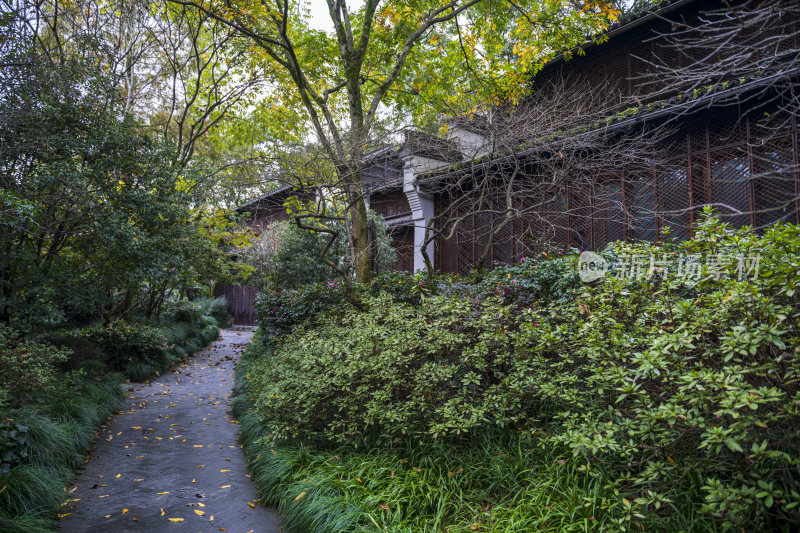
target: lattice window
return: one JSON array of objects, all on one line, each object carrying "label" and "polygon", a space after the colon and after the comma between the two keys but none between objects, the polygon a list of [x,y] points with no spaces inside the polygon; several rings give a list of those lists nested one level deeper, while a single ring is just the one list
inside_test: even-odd
[{"label": "lattice window", "polygon": [[658,236],[656,192],[655,181],[652,175],[639,176],[635,175],[627,175],[625,181],[626,201],[629,213],[627,232],[627,238],[635,240],[643,240],[656,241]]},{"label": "lattice window", "polygon": [[762,227],[778,221],[783,221],[796,223],[798,219],[797,204],[798,195],[797,168],[793,161],[791,138],[787,137],[780,139],[772,139],[752,148],[753,164],[754,193],[756,212],[755,222],[757,227]]},{"label": "lattice window", "polygon": [[544,207],[543,217],[544,227],[542,233],[542,240],[544,244],[559,246],[569,246],[569,218],[567,214],[567,208],[566,195],[565,191],[556,191],[548,196],[548,200]]},{"label": "lattice window", "polygon": [[572,189],[570,192],[570,207],[569,211],[570,233],[570,245],[581,250],[593,249],[593,243],[592,220],[593,212],[592,203],[593,191],[587,187],[583,187],[579,189]]},{"label": "lattice window", "polygon": [[671,236],[679,240],[689,239],[691,232],[690,228],[689,197],[690,191],[686,161],[682,160],[674,165],[671,169],[659,175],[657,180],[659,196],[659,210],[660,226],[669,226]]},{"label": "lattice window", "polygon": [[624,239],[623,223],[624,203],[621,180],[617,179],[602,184],[596,190],[594,218],[595,232],[595,249],[603,249],[608,243]]},{"label": "lattice window", "polygon": [[751,224],[751,218],[749,214],[751,210],[751,197],[750,174],[746,148],[740,148],[727,151],[711,153],[711,199],[715,207],[715,212],[721,219],[730,223],[736,227]]}]

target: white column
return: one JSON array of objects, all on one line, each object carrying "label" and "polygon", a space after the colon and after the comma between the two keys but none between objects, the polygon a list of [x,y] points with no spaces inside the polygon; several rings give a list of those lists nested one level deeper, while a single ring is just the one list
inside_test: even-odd
[{"label": "white column", "polygon": [[[414,272],[420,271],[426,268],[425,262],[421,251],[424,242],[427,225],[434,216],[434,200],[432,195],[419,190],[416,178],[419,173],[446,165],[446,162],[414,155],[403,156],[404,163],[403,176],[403,189],[407,197],[412,213],[412,222],[414,226]],[[428,256],[435,269],[434,247],[432,241],[426,247]]]}]

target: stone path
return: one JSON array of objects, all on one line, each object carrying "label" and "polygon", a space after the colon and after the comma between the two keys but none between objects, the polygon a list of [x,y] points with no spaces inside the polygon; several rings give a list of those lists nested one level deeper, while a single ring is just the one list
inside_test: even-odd
[{"label": "stone path", "polygon": [[252,336],[252,332],[224,330],[220,339],[167,374],[149,383],[131,386],[125,408],[102,429],[88,462],[76,477],[69,504],[61,510],[60,530],[67,532],[123,532],[162,531],[254,533],[282,532],[276,512],[258,505],[256,490],[246,471],[246,458],[237,442],[238,426],[234,423],[230,410],[235,363]]}]

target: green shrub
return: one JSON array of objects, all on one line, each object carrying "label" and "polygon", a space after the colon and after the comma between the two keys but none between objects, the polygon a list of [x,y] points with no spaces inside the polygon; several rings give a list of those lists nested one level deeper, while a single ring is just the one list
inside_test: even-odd
[{"label": "green shrub", "polygon": [[527,368],[508,355],[513,343],[505,331],[513,321],[508,309],[487,301],[477,308],[463,300],[439,298],[424,300],[421,310],[383,296],[376,299],[368,299],[369,311],[361,313],[350,313],[338,319],[328,314],[316,329],[300,330],[285,340],[251,377],[258,383],[259,394],[256,403],[259,414],[273,429],[276,437],[357,441],[367,437],[383,439],[408,435],[435,437],[463,434],[479,426],[506,426],[519,420],[530,406],[523,401],[520,378]]},{"label": "green shrub", "polygon": [[376,296],[380,294],[386,294],[391,296],[395,301],[415,305],[419,305],[423,295],[431,294],[435,288],[436,285],[427,283],[425,274],[414,274],[403,271],[393,271],[376,275],[370,283],[370,294]]},{"label": "green shrub", "polygon": [[[268,427],[272,441],[302,440],[319,443],[395,443],[408,437],[421,445],[434,439],[456,443],[504,426],[535,435],[537,441],[603,468],[602,493],[613,494],[619,514],[610,528],[678,528],[790,529],[800,524],[800,292],[800,226],[776,225],[759,237],[746,229],[735,231],[707,214],[691,241],[663,245],[616,243],[602,253],[612,263],[610,275],[589,285],[577,282],[574,256],[496,269],[454,292],[474,291],[471,299],[450,296],[422,297],[419,307],[397,303],[385,294],[369,301],[367,311],[332,306],[317,318],[315,328],[296,329],[269,353],[250,365],[245,376],[254,400],[254,414]],[[636,280],[621,275],[631,254],[646,264],[666,261],[664,268],[645,268]],[[758,274],[738,278],[736,256],[760,257]],[[696,279],[686,278],[686,257],[702,259]],[[284,324],[297,324],[303,317],[296,309]],[[519,297],[508,284],[525,284]],[[726,266],[718,263],[727,256],[735,260]]]},{"label": "green shrub", "polygon": [[64,486],[73,475],[73,469],[83,463],[85,453],[101,424],[118,406],[122,398],[121,375],[110,374],[100,381],[82,379],[78,376],[60,378],[51,391],[46,403],[40,402],[17,409],[4,409],[0,423],[0,448],[3,454],[0,476],[0,530],[9,532],[52,531],[57,508],[65,499]]},{"label": "green shrub", "polygon": [[[244,260],[255,269],[247,283],[261,288],[274,290],[299,288],[307,284],[333,281],[339,274],[319,260],[320,253],[324,250],[330,238],[330,233],[302,229],[290,221],[272,223],[262,234],[260,238],[245,254]],[[376,236],[372,251],[375,261],[382,270],[389,270],[396,259],[396,252],[391,246],[392,240],[388,233],[388,226],[381,216],[369,210],[368,217],[375,224]],[[327,220],[307,220],[307,224],[324,226],[338,232],[338,237],[326,256],[343,271],[352,274],[352,264],[346,231],[343,226]]]},{"label": "green shrub", "polygon": [[260,383],[253,380],[263,358],[271,358],[273,347],[255,342],[249,346],[237,368],[236,397],[233,407],[240,424],[242,444],[249,456],[248,467],[265,503],[279,507],[286,526],[295,531],[335,532],[377,529],[396,532],[452,531],[457,532],[485,531],[512,532],[533,530],[547,532],[583,531],[608,528],[624,506],[602,488],[602,472],[597,465],[565,452],[563,448],[547,445],[530,432],[491,431],[457,444],[402,440],[394,444],[375,447],[352,445],[329,447],[276,441],[263,437],[270,434],[271,428],[259,420],[253,405],[253,399],[260,389]]},{"label": "green shrub", "polygon": [[100,347],[104,355],[106,365],[114,371],[123,371],[130,365],[139,365],[144,364],[163,369],[168,365],[168,355],[165,349],[165,341],[158,329],[146,325],[117,321],[104,326],[95,326],[69,331],[69,335],[74,337],[83,338]]},{"label": "green shrub", "polygon": [[225,328],[231,326],[233,322],[233,317],[231,313],[227,299],[223,296],[216,298],[203,298],[195,300],[195,303],[200,306],[203,315],[213,317],[219,327]]},{"label": "green shrub", "polygon": [[70,354],[68,350],[56,347],[49,344],[25,340],[19,332],[0,323],[0,383],[0,408],[7,403],[18,405],[32,396],[45,397],[52,391],[58,376],[57,364],[65,362]]},{"label": "green shrub", "polygon": [[321,282],[302,286],[297,289],[273,290],[262,291],[255,299],[255,308],[258,322],[263,335],[270,339],[285,335],[307,320],[331,309],[345,305],[347,300],[344,288],[339,281],[335,280],[330,282]]}]

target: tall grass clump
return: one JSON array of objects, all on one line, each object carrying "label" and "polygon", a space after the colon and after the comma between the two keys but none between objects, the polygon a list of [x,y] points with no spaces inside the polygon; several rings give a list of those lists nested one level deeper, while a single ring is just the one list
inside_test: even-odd
[{"label": "tall grass clump", "polygon": [[0,524],[2,531],[52,531],[58,508],[67,498],[65,486],[72,477],[74,469],[83,463],[85,454],[101,424],[117,409],[122,399],[121,376],[112,374],[99,381],[82,378],[65,379],[62,386],[50,391],[51,396],[44,401],[30,402],[15,408],[6,404],[2,410],[3,420],[0,424],[0,440],[4,452],[0,469]]}]

